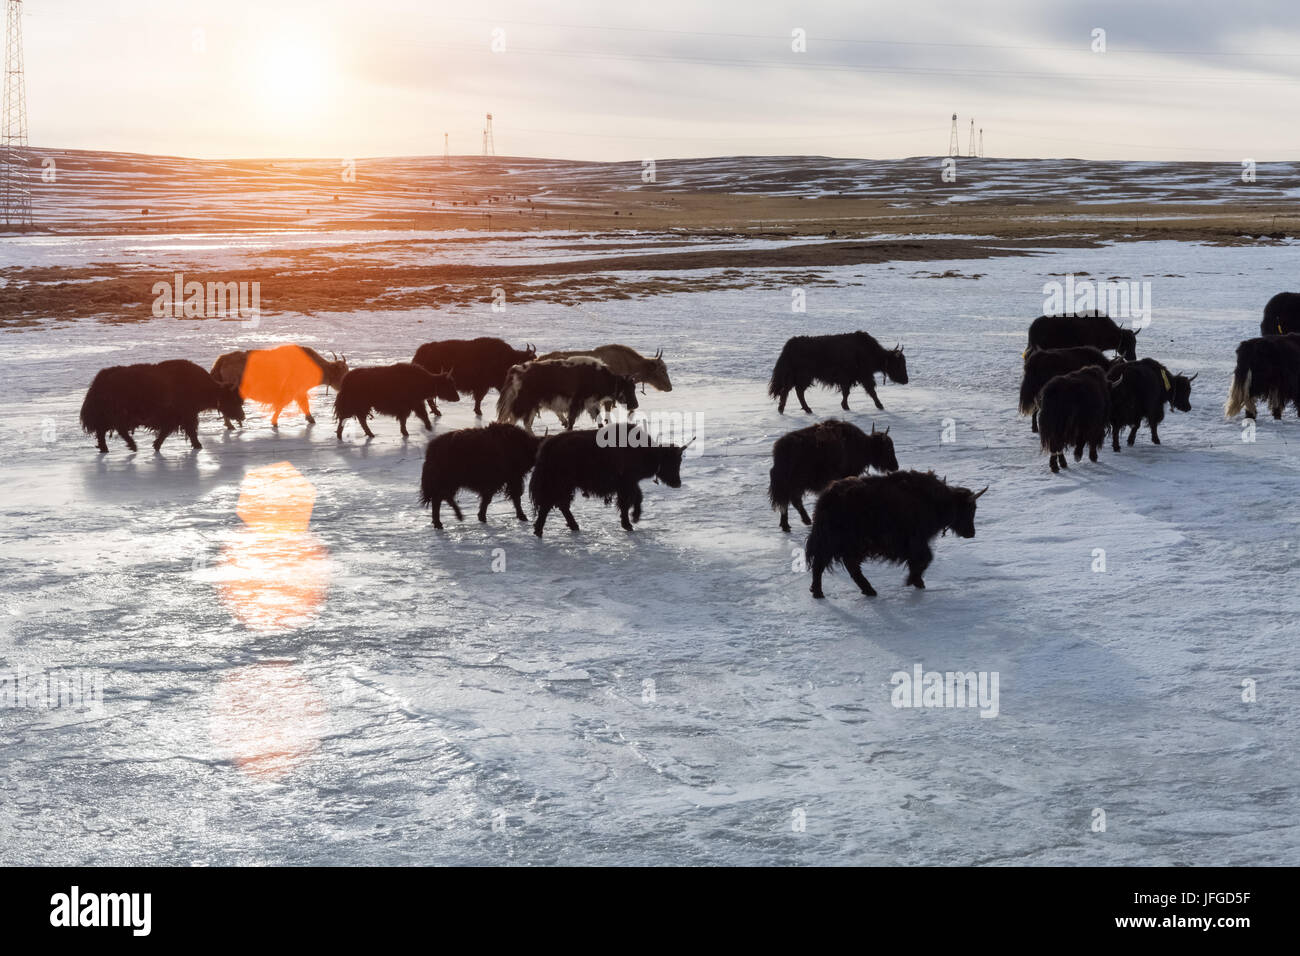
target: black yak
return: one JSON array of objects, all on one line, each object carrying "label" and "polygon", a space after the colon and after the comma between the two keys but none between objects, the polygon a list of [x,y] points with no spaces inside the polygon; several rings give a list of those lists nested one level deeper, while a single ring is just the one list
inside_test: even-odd
[{"label": "black yak", "polygon": [[[616,498],[622,527],[629,532],[640,519],[643,496],[639,486],[640,480],[653,479],[675,489],[681,486],[680,467],[685,446],[655,445],[650,435],[642,426],[637,425],[623,430],[610,427],[561,433],[546,439],[541,443],[529,485],[530,496],[536,509],[534,533],[541,538],[547,517],[552,508],[558,508],[571,531],[578,531],[579,527],[570,510],[575,493],[601,498],[606,504]],[[621,434],[621,440],[609,440]]]},{"label": "black yak", "polygon": [[966,488],[950,486],[931,472],[899,471],[887,475],[838,479],[830,484],[818,500],[805,552],[813,578],[810,590],[814,598],[823,598],[822,575],[838,561],[868,598],[877,594],[861,570],[862,561],[871,558],[909,566],[905,584],[924,590],[923,574],[934,559],[930,544],[934,537],[950,529],[962,538],[973,538],[976,502],[989,488],[974,493]]},{"label": "black yak", "polygon": [[1264,315],[1261,325],[1261,336],[1300,333],[1300,293],[1290,292],[1280,292],[1272,297],[1265,306]]},{"label": "black yak", "polygon": [[781,531],[790,531],[788,512],[792,504],[805,525],[812,521],[803,506],[802,497],[805,492],[820,493],[832,480],[859,475],[869,467],[885,472],[897,471],[899,466],[888,430],[877,432],[874,425],[870,434],[847,422],[831,419],[812,426],[790,432],[778,439],[773,446],[773,466],[770,471],[769,500],[773,508],[779,510]]},{"label": "black yak", "polygon": [[890,380],[899,384],[907,384],[909,380],[902,346],[887,351],[870,335],[862,330],[849,333],[815,336],[796,336],[786,342],[776,363],[768,387],[769,396],[778,399],[778,412],[783,414],[790,389],[795,391],[801,407],[808,413],[812,412],[805,399],[805,390],[813,384],[839,389],[842,394],[841,408],[849,411],[848,398],[853,386],[861,384],[878,409],[884,408],[875,391],[875,374],[882,373]]},{"label": "black yak", "polygon": [[534,419],[543,409],[550,409],[558,415],[566,430],[570,430],[584,410],[594,419],[598,416],[603,403],[622,403],[630,413],[638,407],[635,384],[630,378],[614,373],[599,360],[587,357],[576,357],[567,359],[536,361],[511,368],[497,404],[498,422],[508,425],[523,420],[525,428],[531,431]]},{"label": "black yak", "polygon": [[1081,346],[1089,346],[1102,350],[1113,350],[1129,361],[1137,360],[1135,354],[1137,330],[1120,328],[1110,317],[1099,313],[1094,312],[1065,316],[1040,316],[1031,323],[1028,336],[1028,346],[1043,349],[1058,349]]},{"label": "black yak", "polygon": [[1081,460],[1084,447],[1088,445],[1090,462],[1098,461],[1097,450],[1104,441],[1111,418],[1111,384],[1100,367],[1090,366],[1052,379],[1040,391],[1039,404],[1040,446],[1050,453],[1050,468],[1055,473],[1067,466],[1063,449],[1073,445],[1076,462]]},{"label": "black yak", "polygon": [[1112,385],[1110,421],[1113,451],[1120,452],[1119,433],[1126,426],[1130,428],[1127,443],[1130,447],[1134,445],[1139,427],[1144,418],[1149,424],[1153,444],[1159,445],[1158,425],[1163,421],[1165,404],[1179,411],[1191,412],[1190,398],[1191,384],[1195,377],[1172,373],[1155,359],[1147,357],[1137,362],[1122,362],[1110,370],[1107,377]]},{"label": "black yak", "polygon": [[427,446],[421,481],[421,504],[432,508],[432,522],[435,528],[443,528],[440,513],[443,501],[450,505],[458,521],[464,519],[455,499],[456,492],[463,487],[481,496],[477,520],[486,523],[488,504],[497,493],[504,491],[513,503],[518,520],[528,520],[521,503],[525,476],[532,467],[541,438],[513,425],[493,423],[484,428],[468,428],[449,432],[433,438]]},{"label": "black yak", "polygon": [[1060,349],[1043,349],[1033,346],[1027,351],[1024,362],[1024,369],[1019,396],[1019,411],[1021,415],[1031,415],[1031,431],[1038,433],[1038,395],[1042,388],[1051,378],[1092,365],[1108,369],[1124,360],[1120,358],[1109,358],[1100,350],[1087,345]]},{"label": "black yak", "polygon": [[406,425],[407,417],[414,414],[428,431],[433,428],[423,405],[427,399],[435,398],[451,402],[458,401],[459,395],[450,375],[433,375],[423,368],[409,363],[398,363],[387,366],[352,369],[344,378],[335,399],[334,412],[337,423],[337,438],[342,439],[345,421],[356,417],[367,437],[375,437],[366,421],[373,411],[399,419],[402,437],[409,437]]},{"label": "black yak", "polygon": [[[348,371],[346,356],[329,361],[310,347],[287,344],[270,349],[234,351],[221,355],[212,366],[211,375],[219,383],[236,387],[243,398],[271,406],[273,412],[271,421],[272,427],[278,427],[278,418],[285,407],[296,402],[309,424],[316,424],[309,405],[308,394],[311,388],[324,384],[337,390]],[[225,424],[228,429],[234,426],[228,418]]]},{"label": "black yak", "polygon": [[1293,402],[1300,412],[1300,334],[1266,336],[1242,341],[1236,351],[1237,359],[1228,400],[1225,406],[1225,417],[1232,418],[1244,408],[1247,418],[1256,418],[1256,401],[1261,398],[1266,400],[1274,418],[1279,420],[1288,402]]},{"label": "black yak", "polygon": [[220,411],[226,419],[242,422],[244,417],[242,402],[237,389],[219,384],[201,367],[187,360],[171,360],[158,363],[110,367],[100,371],[94,378],[81,407],[80,418],[83,430],[96,436],[100,453],[107,453],[106,434],[117,431],[132,452],[138,450],[131,431],[144,427],[155,433],[154,449],[158,450],[169,435],[178,430],[186,434],[195,450],[203,447],[197,438],[198,416],[201,411]]},{"label": "black yak", "polygon": [[[412,361],[433,374],[450,374],[459,393],[472,393],[474,400],[474,414],[482,415],[481,402],[490,389],[501,390],[510,367],[534,360],[536,356],[536,347],[529,345],[522,351],[514,349],[502,339],[491,337],[480,337],[470,340],[448,340],[425,343],[418,348]],[[441,415],[434,400],[429,399],[429,407],[435,416]]]}]

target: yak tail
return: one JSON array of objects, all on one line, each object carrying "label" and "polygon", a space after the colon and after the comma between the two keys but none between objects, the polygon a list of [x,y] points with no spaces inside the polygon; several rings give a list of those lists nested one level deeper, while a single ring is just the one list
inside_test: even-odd
[{"label": "yak tail", "polygon": [[1059,442],[1072,433],[1073,407],[1067,402],[1041,402],[1038,414],[1041,451],[1052,451],[1051,445],[1054,440]]},{"label": "yak tail", "polygon": [[80,421],[83,431],[89,434],[93,434],[108,424],[104,420],[103,410],[99,401],[92,401],[98,398],[92,386],[81,406],[80,413]]},{"label": "yak tail", "polygon": [[1029,377],[1025,376],[1020,387],[1019,400],[1019,413],[1022,415],[1028,415],[1032,413],[1037,403],[1038,390],[1031,389],[1032,383]]},{"label": "yak tail", "polygon": [[496,404],[497,412],[497,422],[504,424],[513,424],[518,419],[514,412],[514,407],[521,383],[522,374],[516,374],[513,367],[507,374],[505,382],[500,390]]},{"label": "yak tail", "polygon": [[352,400],[352,394],[341,390],[336,393],[334,400],[334,417],[335,421],[342,421],[356,416],[360,411]]},{"label": "yak tail", "polygon": [[831,522],[824,520],[818,521],[818,515],[814,511],[814,520],[804,548],[806,570],[810,570],[819,564],[827,570],[832,570],[835,562],[844,562],[838,540],[838,529],[832,528]]},{"label": "yak tail", "polygon": [[773,466],[769,472],[769,481],[768,496],[771,507],[775,510],[779,510],[784,502],[778,491],[778,486],[788,483],[778,478],[777,466]]},{"label": "yak tail", "polygon": [[1253,375],[1253,370],[1247,368],[1243,377],[1242,365],[1238,364],[1234,372],[1233,380],[1225,407],[1225,417],[1230,419],[1236,416],[1249,403],[1251,386]]},{"label": "yak tail", "polygon": [[795,388],[794,362],[789,354],[789,349],[785,348],[781,353],[772,372],[768,388],[769,397],[777,398]]}]

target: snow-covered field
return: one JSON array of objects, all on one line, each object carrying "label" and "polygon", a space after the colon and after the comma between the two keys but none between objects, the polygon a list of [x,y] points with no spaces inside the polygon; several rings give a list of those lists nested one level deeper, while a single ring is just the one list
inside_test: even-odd
[{"label": "snow-covered field", "polygon": [[[1295,575],[1300,567],[1300,421],[1261,419],[1253,443],[1221,413],[1236,342],[1255,334],[1264,300],[1294,283],[1294,247],[1219,248],[1170,243],[1137,243],[1022,258],[824,269],[839,284],[809,288],[806,314],[792,313],[788,292],[709,292],[582,306],[264,317],[255,331],[233,322],[66,323],[5,334],[0,341],[0,449],[4,494],[0,526],[0,672],[100,681],[102,707],[0,707],[0,863],[1072,863],[1300,864]],[[288,412],[276,434],[260,409],[230,435],[208,415],[197,454],[174,436],[161,451],[98,453],[75,419],[86,385],[101,366],[188,356],[206,366],[223,350],[282,340],[346,352],[354,365],[408,359],[422,340],[494,333],[547,350],[621,341],[648,353],[663,346],[675,389],[644,396],[642,410],[700,417],[679,491],[645,482],[645,517],[632,535],[598,502],[578,500],[578,535],[555,519],[539,541],[497,501],[485,528],[472,519],[435,533],[415,500],[425,438],[378,418],[374,441],[336,440],[322,389],[314,397],[317,427]],[[856,392],[849,420],[890,426],[900,462],[990,492],[980,501],[975,539],[940,538],[924,593],[903,587],[900,567],[866,567],[881,596],[868,601],[840,572],[817,603],[796,564],[805,529],[782,535],[764,497],[772,440],[810,417],[776,413],[765,378],[788,335],[856,328],[905,344],[912,384],[882,387],[883,413]],[[1014,402],[1026,327],[1043,309],[1043,281],[1070,271],[1151,281],[1156,310],[1138,351],[1199,377],[1190,414],[1170,413],[1157,448],[1143,429],[1137,446],[1052,476]],[[284,555],[240,560],[250,532],[235,510],[262,468],[285,461],[312,487],[310,533]],[[891,706],[891,674],[923,670],[997,672],[999,712]],[[301,602],[307,620],[276,632],[255,627],[262,597]],[[438,430],[474,424],[469,402],[447,406]],[[818,418],[840,413],[834,394],[809,393]],[[236,579],[262,558],[266,592]],[[932,268],[983,278],[915,278]]]}]

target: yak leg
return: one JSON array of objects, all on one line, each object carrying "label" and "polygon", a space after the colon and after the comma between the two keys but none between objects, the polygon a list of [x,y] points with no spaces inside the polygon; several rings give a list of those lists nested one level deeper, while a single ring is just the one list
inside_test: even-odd
[{"label": "yak leg", "polygon": [[571,531],[578,531],[579,527],[571,511],[571,501],[559,504],[558,507],[565,519],[567,525]]},{"label": "yak leg", "polygon": [[1076,444],[1074,451],[1074,458],[1077,463],[1082,460],[1085,442],[1081,441]]},{"label": "yak leg", "polygon": [[438,408],[434,399],[430,398],[427,402],[429,409],[435,417],[441,417],[441,413]]},{"label": "yak leg", "polygon": [[1117,420],[1112,420],[1110,428],[1111,434],[1111,442],[1113,452],[1118,453],[1121,451],[1119,441],[1119,436],[1122,429],[1122,423]]},{"label": "yak leg", "polygon": [[850,392],[850,386],[841,386],[842,396],[841,408],[846,411],[849,411],[848,399]]},{"label": "yak leg", "polygon": [[625,489],[620,489],[617,495],[616,503],[620,514],[620,523],[624,530],[629,532],[634,529],[629,517],[630,501]]},{"label": "yak leg", "polygon": [[793,499],[792,503],[800,516],[802,522],[806,525],[810,525],[812,522],[810,517],[802,504],[802,497],[801,495]]},{"label": "yak leg", "polygon": [[642,506],[643,496],[639,486],[635,484],[632,487],[632,500],[631,517],[634,524],[639,522],[642,512]]},{"label": "yak leg", "polygon": [[1038,423],[1038,411],[1036,407],[1031,412],[1031,431],[1035,434],[1039,432]]},{"label": "yak leg", "polygon": [[812,561],[811,569],[813,577],[810,591],[813,597],[819,599],[824,598],[824,594],[822,590],[822,576],[830,561],[821,557],[817,557]]},{"label": "yak leg", "polygon": [[550,511],[552,506],[548,504],[539,504],[537,507],[537,517],[534,523],[534,533],[538,538],[542,537],[546,519]]},{"label": "yak leg", "polygon": [[479,417],[482,417],[481,402],[486,394],[486,389],[482,390],[475,389],[474,394],[474,414]]},{"label": "yak leg", "polygon": [[[630,483],[618,491],[617,502],[620,511],[621,525],[627,531],[633,530],[632,523],[639,522],[641,515],[642,494],[639,487],[636,483]],[[629,522],[629,509],[632,513]]]},{"label": "yak leg", "polygon": [[106,453],[109,451],[106,441],[107,429],[99,429],[96,433],[98,450],[102,453]]},{"label": "yak leg", "polygon": [[409,434],[406,423],[409,415],[409,411],[406,413],[398,416],[401,434],[404,438],[408,438]]},{"label": "yak leg", "polygon": [[412,413],[421,421],[426,431],[431,431],[433,426],[426,413],[422,405],[416,404],[412,409]]},{"label": "yak leg", "polygon": [[194,450],[200,450],[202,447],[197,435],[198,423],[197,413],[182,425],[183,429],[189,439]]},{"label": "yak leg", "polygon": [[440,515],[442,503],[442,498],[436,498],[432,504],[432,522],[435,528],[440,530],[444,528]]},{"label": "yak leg", "polygon": [[1159,446],[1161,443],[1158,434],[1158,423],[1152,419],[1150,422],[1150,427],[1152,443]]},{"label": "yak leg", "polygon": [[285,406],[277,403],[273,407],[273,414],[271,420],[272,428],[278,428],[278,419]]},{"label": "yak leg", "polygon": [[1128,446],[1134,447],[1140,423],[1139,424],[1135,424],[1131,426],[1127,441]]},{"label": "yak leg", "polygon": [[860,589],[865,596],[874,597],[877,593],[862,572],[860,564],[846,563],[846,568],[851,578]]},{"label": "yak leg", "polygon": [[522,478],[515,480],[511,480],[507,485],[507,493],[514,506],[517,519],[522,521],[526,521],[527,517],[522,508],[522,497],[523,485]]},{"label": "yak leg", "polygon": [[870,396],[878,410],[883,410],[884,407],[876,392],[874,378],[864,384],[865,391]]},{"label": "yak leg", "polygon": [[778,413],[783,414],[786,406],[789,390],[787,389],[780,393],[778,401]]},{"label": "yak leg", "polygon": [[791,531],[789,520],[789,511],[790,503],[787,502],[780,505],[780,526],[781,530],[787,533]]},{"label": "yak leg", "polygon": [[1100,441],[1094,441],[1089,443],[1089,460],[1094,463],[1098,461],[1098,452],[1101,442],[1104,442],[1104,433]]},{"label": "yak leg", "polygon": [[309,399],[307,393],[303,392],[297,396],[295,400],[297,405],[304,415],[308,424],[315,425],[315,420],[310,410]]},{"label": "yak leg", "polygon": [[123,439],[131,452],[137,451],[137,446],[133,437],[131,428],[127,427],[120,422],[115,429]]},{"label": "yak leg", "polygon": [[366,414],[363,413],[356,416],[357,419],[365,435],[369,438],[375,437],[373,432],[369,428],[366,418]]},{"label": "yak leg", "polygon": [[911,545],[908,561],[909,574],[905,583],[919,589],[924,589],[925,585],[922,575],[933,560],[933,553],[926,541],[918,540]]},{"label": "yak leg", "polygon": [[492,497],[491,493],[480,495],[480,506],[478,512],[478,520],[482,523],[486,523],[487,519],[487,509]]},{"label": "yak leg", "polygon": [[568,417],[564,424],[565,430],[572,430],[573,426],[578,419],[585,404],[575,397],[571,399],[568,413]]},{"label": "yak leg", "polygon": [[805,398],[805,387],[796,386],[796,395],[802,409],[807,413],[811,414],[812,410],[808,405]]}]

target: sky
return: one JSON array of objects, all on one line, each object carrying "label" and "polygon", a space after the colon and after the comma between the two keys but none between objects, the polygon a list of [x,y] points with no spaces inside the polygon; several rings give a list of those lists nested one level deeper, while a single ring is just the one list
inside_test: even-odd
[{"label": "sky", "polygon": [[[441,155],[446,132],[452,154],[480,154],[485,113],[492,113],[496,154],[613,161],[725,155],[816,155],[881,158],[947,154],[952,114],[957,113],[963,154],[973,117],[988,156],[1225,161],[1295,159],[1300,153],[1295,109],[1300,88],[1300,7],[1282,0],[1221,3],[1092,0],[774,2],[767,0],[625,3],[596,0],[446,2],[442,0],[24,0],[23,28],[30,143],[34,146],[114,150],[214,158]],[[1096,51],[1095,30],[1104,30],[1105,52]]]}]

